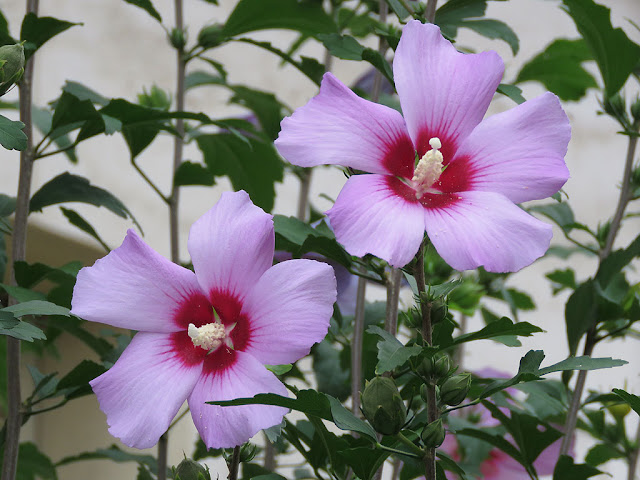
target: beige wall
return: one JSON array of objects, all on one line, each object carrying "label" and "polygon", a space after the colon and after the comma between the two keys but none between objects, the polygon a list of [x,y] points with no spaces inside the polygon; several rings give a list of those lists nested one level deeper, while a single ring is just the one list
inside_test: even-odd
[{"label": "beige wall", "polygon": [[[53,39],[37,56],[34,102],[41,105],[57,97],[66,79],[83,82],[106,96],[120,96],[130,99],[154,82],[169,91],[174,87],[175,61],[162,29],[146,13],[120,1],[86,1],[50,0],[41,2],[41,14],[85,23]],[[615,206],[626,147],[625,138],[615,135],[617,125],[607,117],[593,115],[599,105],[593,91],[585,102],[565,106],[573,124],[573,137],[566,160],[573,175],[565,187],[579,220],[593,226],[607,218]],[[125,142],[119,136],[94,138],[78,147],[79,165],[70,165],[63,155],[39,161],[34,172],[34,190],[64,169],[84,176],[120,197],[144,226],[146,241],[163,254],[168,254],[167,212],[165,207],[130,167]],[[566,357],[563,311],[566,295],[551,298],[549,284],[543,280],[543,274],[559,266],[553,258],[539,262],[515,276],[512,283],[534,294],[540,311],[521,317],[540,325],[548,332],[523,341],[523,348],[511,349],[489,342],[481,342],[466,351],[465,366],[470,369],[511,365],[514,370],[518,360],[529,348],[544,348],[549,364]],[[511,81],[522,64],[558,36],[577,37],[569,17],[557,8],[558,2],[538,0],[490,2],[489,15],[507,21],[521,37],[521,51],[515,59],[506,46],[463,31],[458,44],[479,49],[497,49],[507,64],[505,81]],[[32,435],[42,449],[57,460],[67,455],[119,443],[107,434],[107,426],[93,396],[75,401],[56,414],[44,415],[31,423]],[[315,85],[291,68],[280,68],[278,59],[248,45],[232,45],[212,52],[213,57],[227,66],[231,81],[274,92],[293,108],[303,105],[316,91]],[[627,385],[627,390],[639,394],[637,342],[614,342],[598,346],[597,355],[626,358],[631,363],[623,368],[590,373],[588,386],[603,389]],[[32,217],[41,230],[30,236],[29,256],[32,260],[50,250],[52,238],[75,242],[70,257],[77,258],[78,247],[92,240],[68,225],[56,207]],[[190,224],[212,205],[229,185],[223,180],[214,188],[185,188],[181,203],[181,255],[187,261],[186,240]],[[140,156],[140,164],[165,192],[170,187],[171,139],[162,137]],[[89,462],[61,468],[60,479],[85,479],[132,478],[136,469],[129,465]],[[223,90],[202,88],[188,93],[186,108],[218,117],[241,113],[239,108],[226,106],[226,94]],[[222,0],[220,8],[195,0],[185,2],[185,17],[192,40],[202,25],[223,20],[235,2]],[[109,244],[117,247],[131,224],[99,208],[73,206],[96,226]],[[324,192],[334,199],[345,180],[337,169],[318,169],[311,191],[311,201],[320,209],[330,205],[318,196]],[[608,0],[603,2],[613,7],[614,25],[621,25],[636,42],[640,42],[640,33],[628,24],[624,18],[640,20],[640,3],[636,0]],[[40,368],[65,373],[87,354],[74,339],[65,339],[60,346],[62,360],[47,359]],[[170,462],[178,463],[183,452],[190,453],[196,435],[189,419],[183,420],[170,440]],[[18,154],[1,150],[0,192],[14,194],[17,178]],[[288,177],[278,188],[277,213],[294,214],[298,186],[296,180]],[[0,0],[0,4],[15,36],[23,13],[23,1]],[[347,84],[357,77],[363,67],[355,63],[335,61],[334,73]],[[591,259],[576,257],[570,261],[582,279],[593,273],[595,263]],[[266,32],[255,36],[285,46],[293,37],[290,33]],[[623,245],[637,234],[640,224],[637,219],[627,222],[618,244]],[[172,1],[155,0],[167,26],[173,21]],[[322,48],[317,44],[306,47],[305,54],[322,58]],[[493,110],[510,108],[514,105],[505,98],[497,98]],[[530,98],[543,91],[537,85],[525,85],[525,95]],[[197,160],[201,157],[192,144],[186,148],[185,158]],[[613,478],[621,478],[625,469],[617,463],[611,470]],[[90,247],[80,255],[89,261],[98,251]],[[472,318],[470,328],[480,327],[480,321]],[[578,445],[583,453],[586,444],[583,438]],[[52,251],[62,254],[63,246]]]}]

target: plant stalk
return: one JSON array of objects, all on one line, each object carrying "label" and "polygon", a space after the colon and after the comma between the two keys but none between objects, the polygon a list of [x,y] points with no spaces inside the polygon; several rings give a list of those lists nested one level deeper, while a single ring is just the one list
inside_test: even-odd
[{"label": "plant stalk", "polygon": [[[619,231],[626,208],[631,198],[631,177],[638,137],[634,135],[630,135],[628,144],[627,153],[621,186],[618,202],[605,244],[600,253],[600,265],[611,253],[617,235]],[[565,424],[565,434],[561,446],[559,455],[567,455],[576,429],[577,419],[586,380],[587,370],[581,370],[578,373]],[[594,323],[587,333],[584,346],[583,355],[590,356],[597,341],[596,334],[596,326]]]},{"label": "plant stalk", "polygon": [[354,315],[353,338],[351,348],[351,382],[352,404],[352,412],[359,417],[360,414],[360,390],[362,383],[362,353],[365,313],[365,303],[366,285],[367,281],[363,278],[359,277],[357,287],[355,315]]},{"label": "plant stalk", "polygon": [[425,19],[431,23],[434,23],[437,6],[437,0],[428,0],[425,10]]},{"label": "plant stalk", "polygon": [[240,459],[240,452],[241,446],[235,446],[233,452],[231,460],[229,464],[229,471],[228,480],[237,480],[238,476],[239,467]]},{"label": "plant stalk", "polygon": [[[32,86],[34,71],[34,55],[26,63],[23,78],[19,86],[19,99],[20,119],[25,125],[23,130],[27,137],[27,148],[20,153],[20,166],[15,214],[12,238],[12,256],[9,268],[12,285],[17,285],[13,266],[16,261],[24,261],[26,257],[27,224],[34,157],[33,129],[31,113],[32,107]],[[21,345],[18,339],[7,336],[7,417],[1,480],[12,480],[16,478],[21,427],[22,421],[20,409],[21,403],[20,376]],[[27,13],[38,13],[38,0],[27,0],[26,7]],[[9,306],[18,303],[15,298],[9,297]]]},{"label": "plant stalk", "polygon": [[635,444],[633,449],[629,456],[628,461],[628,480],[635,480],[636,476],[635,474],[636,472],[638,460],[640,452],[640,423],[638,423],[635,439]]}]

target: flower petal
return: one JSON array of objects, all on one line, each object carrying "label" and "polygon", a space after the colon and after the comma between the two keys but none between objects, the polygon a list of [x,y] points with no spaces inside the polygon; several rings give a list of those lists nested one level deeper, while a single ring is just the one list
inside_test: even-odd
[{"label": "flower petal", "polygon": [[110,433],[128,446],[138,448],[148,448],[156,444],[161,435],[165,433],[171,422],[184,402],[191,393],[201,373],[201,364],[191,366],[187,366],[174,356],[173,347],[169,335],[165,334],[141,332],[135,335],[131,342],[114,366],[104,374],[89,382],[99,401],[101,410],[106,414]]},{"label": "flower petal", "polygon": [[96,261],[92,267],[83,268],[78,274],[73,294],[71,313],[85,319],[118,327],[142,331],[161,332],[175,332],[181,328],[173,322],[173,315],[183,300],[196,292],[201,292],[194,273],[169,261],[149,247],[134,231],[129,230],[122,245],[103,258]]},{"label": "flower petal", "polygon": [[264,364],[283,364],[292,363],[308,354],[312,345],[323,340],[328,330],[329,322],[333,312],[333,305],[336,300],[336,281],[333,268],[326,263],[305,259],[286,261],[273,266],[263,275],[245,299],[242,312],[249,318],[251,329],[249,345],[245,350]]},{"label": "flower petal", "polygon": [[413,20],[405,26],[395,56],[393,65],[395,82],[407,127],[420,156],[429,149],[428,142],[431,137],[438,136],[442,141],[444,155],[449,142],[456,144],[467,136],[482,119],[502,77],[504,65],[499,56],[493,51],[476,54],[465,54],[458,52],[454,46],[442,36],[437,26]]},{"label": "flower petal", "polygon": [[536,199],[545,198],[557,192],[569,178],[569,173],[564,160],[571,134],[570,123],[557,98],[554,94],[548,92],[508,111],[489,117],[481,122],[460,146],[453,162],[466,161],[471,177],[470,188],[474,190],[500,192],[515,203]]},{"label": "flower petal", "polygon": [[335,164],[375,173],[389,173],[411,178],[415,156],[413,146],[407,133],[404,120],[398,112],[388,107],[365,100],[359,97],[330,73],[326,73],[323,78],[319,94],[281,123],[282,129],[275,144],[280,154],[292,164],[307,167],[325,164]]},{"label": "flower petal", "polygon": [[385,260],[395,267],[401,267],[407,264],[416,254],[424,234],[424,219],[423,208],[419,203],[406,200],[393,191],[392,183],[402,183],[394,177],[378,175],[353,175],[347,182],[340,193],[334,205],[327,213],[338,241],[343,244],[349,253],[356,256],[363,256],[369,252]]},{"label": "flower petal", "polygon": [[272,264],[274,251],[275,239],[272,216],[253,204],[245,191],[223,193],[218,203],[192,225],[188,241],[188,246],[198,281],[205,292],[210,295],[212,291],[221,292],[242,299],[249,289]]},{"label": "flower petal", "polygon": [[443,208],[425,209],[425,217],[426,229],[430,239],[438,252],[449,265],[458,270],[474,269],[481,265],[489,272],[515,272],[530,264],[545,253],[549,246],[552,235],[551,226],[533,217],[512,203],[502,195],[489,192],[472,192],[458,193],[458,201]]},{"label": "flower petal", "polygon": [[247,441],[260,430],[279,424],[288,410],[280,407],[257,405],[226,407],[206,404],[207,401],[252,397],[259,393],[275,393],[287,397],[287,390],[281,382],[257,360],[245,352],[236,351],[236,362],[224,370],[202,376],[188,400],[193,420],[205,444],[210,448],[227,448],[239,445]]}]

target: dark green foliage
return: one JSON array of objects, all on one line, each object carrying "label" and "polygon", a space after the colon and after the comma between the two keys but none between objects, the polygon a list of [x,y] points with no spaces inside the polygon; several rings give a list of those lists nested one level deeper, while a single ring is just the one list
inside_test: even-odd
[{"label": "dark green foliage", "polygon": [[6,150],[24,150],[27,146],[27,136],[23,131],[24,125],[21,121],[13,121],[1,115],[0,116],[0,143]]},{"label": "dark green foliage", "polygon": [[128,3],[139,7],[143,9],[159,22],[162,22],[162,19],[158,11],[154,7],[150,0],[123,0]]},{"label": "dark green foliage", "polygon": [[20,39],[25,42],[24,46],[25,50],[25,56],[27,59],[46,42],[55,36],[74,26],[82,24],[65,21],[51,17],[39,17],[33,13],[27,13],[23,20],[21,28]]}]

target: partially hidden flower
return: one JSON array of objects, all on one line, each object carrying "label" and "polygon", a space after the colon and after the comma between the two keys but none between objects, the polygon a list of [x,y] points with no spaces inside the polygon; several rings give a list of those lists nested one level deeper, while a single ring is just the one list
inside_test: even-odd
[{"label": "partially hidden flower", "polygon": [[332,268],[327,264],[305,259],[291,260],[272,266],[275,239],[272,217],[253,204],[245,192],[223,193],[218,203],[192,225],[187,243],[195,273],[169,261],[145,244],[133,231],[129,231],[122,245],[92,266],[81,270],[73,294],[72,313],[84,319],[139,331],[113,367],[90,383],[107,418],[110,433],[131,447],[144,448],[153,446],[167,429],[186,399],[195,425],[207,447],[230,447],[243,443],[260,430],[280,423],[287,409],[262,405],[219,407],[204,402],[255,396],[259,393],[287,394],[286,388],[264,365],[291,363],[308,354],[311,346],[326,336],[336,294],[336,283]]},{"label": "partially hidden flower", "polygon": [[325,74],[318,95],[283,121],[281,133],[275,143],[280,153],[292,164],[307,167],[323,164],[336,164],[369,173],[352,175],[327,213],[337,238],[351,254],[358,256],[371,253],[398,267],[404,266],[414,257],[426,231],[432,244],[447,263],[458,270],[473,269],[481,265],[493,272],[517,271],[542,256],[550,244],[553,230],[518,207],[516,203],[547,197],[557,192],[569,177],[564,158],[570,136],[570,125],[557,97],[548,92],[506,112],[483,118],[503,75],[504,65],[497,53],[462,54],[442,36],[438,26],[411,21],[405,27],[393,61],[394,77],[404,118],[396,110],[361,99],[330,73]]}]

